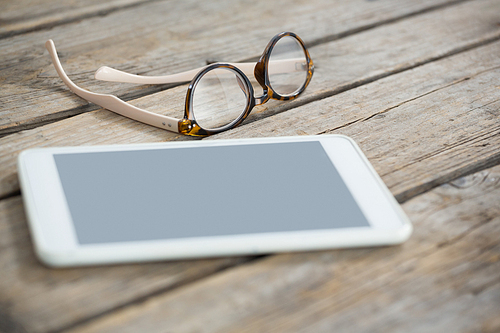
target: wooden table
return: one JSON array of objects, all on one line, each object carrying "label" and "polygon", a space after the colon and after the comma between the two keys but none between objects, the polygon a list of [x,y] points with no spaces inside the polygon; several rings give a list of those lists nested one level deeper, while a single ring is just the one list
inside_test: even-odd
[{"label": "wooden table", "polygon": [[[75,2],[20,0],[0,3],[0,332],[296,332],[500,332],[500,85],[500,1],[415,0],[347,1],[189,1],[88,0]],[[92,91],[116,94],[137,106],[178,118],[181,114],[186,86],[142,86],[94,81],[92,74],[101,64],[146,75],[168,74],[195,68],[214,61],[247,61],[257,58],[273,34],[286,30],[297,32],[307,43],[317,71],[305,93],[292,102],[272,102],[257,108],[241,127],[208,139],[336,133],[354,138],[414,223],[414,235],[401,246],[273,255],[52,270],[39,263],[33,252],[17,178],[16,159],[20,151],[31,147],[118,144],[194,139],[147,126],[87,103],[70,92],[57,76],[43,43],[51,37],[56,43],[65,69],[75,82]]]}]

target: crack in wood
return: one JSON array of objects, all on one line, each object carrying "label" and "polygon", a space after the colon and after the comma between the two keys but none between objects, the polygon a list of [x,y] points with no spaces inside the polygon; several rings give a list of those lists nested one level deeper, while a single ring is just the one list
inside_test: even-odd
[{"label": "crack in wood", "polygon": [[311,47],[330,42],[351,36],[355,34],[386,25],[387,25],[401,21],[405,19],[432,12],[438,10],[464,3],[473,0],[457,0],[448,3],[444,3],[432,6],[410,13],[396,17],[359,27],[336,34],[329,35],[321,38],[316,39],[306,43],[306,46],[310,48]]},{"label": "crack in wood", "polygon": [[[466,81],[470,80],[471,78],[487,72],[495,70],[500,69],[500,66],[496,66],[489,69],[481,71],[472,75],[468,77],[462,78],[455,81],[446,85],[439,87],[417,96],[406,100],[401,102],[396,105],[392,106],[374,114],[364,118],[362,118],[351,123],[363,122],[369,120],[387,112],[397,108],[408,103],[419,99],[439,91],[450,87],[460,83]],[[500,98],[491,102],[485,104],[479,107],[474,108],[469,111],[472,111],[481,108],[494,103],[500,100]],[[341,128],[347,126],[342,126]]]},{"label": "crack in wood", "polygon": [[495,154],[489,158],[484,159],[450,172],[444,175],[433,180],[420,185],[414,187],[402,192],[395,195],[396,200],[400,203],[403,203],[434,188],[447,183],[455,179],[462,177],[467,176],[485,169],[493,167],[500,164],[500,153]]},{"label": "crack in wood", "polygon": [[[342,85],[331,90],[319,93],[312,96],[296,99],[288,103],[277,106],[273,108],[273,115],[293,109],[304,105],[310,103],[324,99],[341,93],[376,81],[386,77],[419,67],[423,65],[455,55],[500,40],[500,33],[493,36],[449,51],[441,55],[422,60],[410,65],[400,67],[383,73]],[[472,1],[470,0],[458,0],[453,2],[434,6],[404,15],[359,28],[352,29],[340,34],[332,35],[318,39],[308,44],[308,47],[316,46],[336,40],[345,38],[353,35],[362,32],[385,25],[394,23],[407,18],[416,16],[462,3]],[[21,126],[10,126],[0,130],[0,137],[24,130],[38,127],[42,125],[64,119],[69,116],[59,117],[57,116],[63,113],[67,115],[69,110],[52,114],[50,121],[39,124],[31,120]],[[136,93],[135,98],[145,97],[159,91],[152,87]],[[247,119],[246,124],[271,116],[265,112]],[[236,61],[238,62],[255,61],[258,57],[252,57]],[[183,84],[170,85],[166,90]],[[94,109],[73,114],[76,115],[90,111],[97,110]]]},{"label": "crack in wood", "polygon": [[[500,40],[500,34],[475,43],[454,49],[442,55],[426,59],[411,65],[405,66],[377,75],[339,86],[332,90],[323,92],[312,96],[302,98],[273,108],[272,115],[275,115],[283,112],[288,111],[307,104],[331,97],[350,90],[369,84],[388,77],[397,74],[446,58],[480,47],[487,45]],[[369,117],[360,119],[317,133],[318,135],[322,134],[326,134],[342,128],[347,127],[360,121],[368,120],[372,117],[408,102],[424,96],[431,93],[447,87],[470,79],[470,78],[463,78],[446,86],[442,87],[408,100],[388,109]],[[258,116],[247,119],[245,124],[249,124],[256,121],[272,116],[268,113],[262,113],[260,117]],[[497,69],[499,67],[494,67],[490,70]],[[480,74],[489,70],[478,72]]]},{"label": "crack in wood", "polygon": [[[397,168],[394,168],[390,173],[406,168],[411,165],[419,163],[425,160],[446,152],[463,145],[467,143],[470,143],[475,141],[487,139],[500,135],[500,129],[496,129],[492,131],[480,132],[474,136],[472,136],[462,140],[458,141],[443,148],[423,155],[411,162],[403,165]],[[382,177],[387,175],[389,173],[380,174]]]},{"label": "crack in wood", "polygon": [[393,106],[387,108],[381,111],[375,113],[369,116],[355,120],[333,128],[317,133],[318,135],[332,133],[340,129],[345,128],[358,123],[363,122],[370,120],[399,107],[408,103],[414,101],[438,91],[442,90],[459,83],[467,80],[470,78],[462,78],[451,83],[438,88],[432,90],[417,96],[403,101]]},{"label": "crack in wood", "polygon": [[[206,276],[200,277],[196,277],[190,280],[184,281],[180,283],[172,285],[163,289],[160,289],[148,295],[144,295],[140,298],[135,299],[131,302],[122,304],[114,308],[108,310],[96,316],[86,318],[80,321],[64,327],[56,329],[54,332],[59,332],[76,327],[77,327],[101,317],[108,315],[114,312],[134,304],[140,304],[154,297],[157,297],[178,288],[195,283],[197,281],[237,266],[245,265],[249,263],[254,262],[268,256],[263,256],[264,257],[246,258],[249,260],[239,264],[226,266],[207,274]],[[349,87],[350,85],[342,86],[346,89],[335,89],[336,93],[322,97],[325,98],[337,94],[344,91],[358,87],[358,86],[372,82],[384,77],[417,67],[416,65],[397,72],[383,76],[372,81]],[[499,282],[497,281],[493,281],[477,289],[477,294],[478,294]],[[318,99],[311,99],[302,103],[302,101],[293,105],[294,108],[323,98],[316,98]],[[21,194],[17,191],[0,198],[0,200]],[[448,242],[439,247],[445,248],[454,243],[465,236],[457,239],[452,242]],[[478,168],[483,169],[490,166],[479,163],[473,164]],[[430,92],[401,103],[398,106],[426,95],[433,92]],[[421,253],[424,257],[436,251],[423,251]],[[403,202],[420,194],[421,193],[413,192],[413,196],[408,196]],[[494,157],[498,164],[500,161],[500,154],[494,155]],[[451,172],[439,179],[443,179],[450,175],[454,175],[455,178],[455,172]],[[437,60],[444,58],[445,56],[423,63],[418,66]],[[388,111],[393,108],[398,107],[396,106],[388,109],[380,113]],[[284,108],[281,112],[291,109],[292,108]],[[404,17],[406,17],[417,15],[413,13]],[[469,173],[476,172],[469,169],[467,169]],[[461,51],[462,52],[474,48],[472,47]],[[463,140],[466,142],[472,142],[472,140]],[[2,313],[0,310],[0,322],[1,320]],[[440,7],[446,7],[447,5],[440,5]],[[463,77],[462,81],[469,79]],[[448,56],[459,53],[459,52],[450,54]],[[464,1],[456,1],[457,4]],[[383,24],[393,23],[389,21]],[[356,30],[353,34],[360,32]],[[465,231],[471,233],[473,230]],[[262,118],[268,117],[265,114]],[[499,40],[497,36],[496,39],[492,41]],[[39,127],[35,125],[31,128]],[[359,122],[357,120],[351,123]],[[364,120],[372,117],[377,115],[374,115]],[[439,183],[433,187],[440,185]],[[369,27],[365,30],[371,29]],[[476,47],[482,46],[480,44]],[[48,122],[54,122],[53,120]],[[450,146],[455,148],[456,146]],[[451,85],[456,83],[452,83]],[[438,90],[443,88],[439,88]]]}]

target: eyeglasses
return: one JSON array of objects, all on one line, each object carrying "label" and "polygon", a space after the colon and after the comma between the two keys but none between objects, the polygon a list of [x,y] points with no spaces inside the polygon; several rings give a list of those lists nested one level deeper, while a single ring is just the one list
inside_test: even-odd
[{"label": "eyeglasses", "polygon": [[[303,42],[296,34],[289,32],[282,32],[271,39],[257,63],[218,63],[181,73],[163,76],[140,76],[127,73],[105,66],[99,68],[95,74],[97,80],[146,84],[160,84],[191,81],[186,94],[184,116],[182,120],[143,110],[125,102],[113,95],[94,93],[79,87],[71,81],[64,71],[58,58],[54,42],[49,39],[45,44],[58,75],[73,93],[87,100],[111,111],[138,121],[174,132],[195,136],[205,136],[215,134],[236,127],[248,116],[255,105],[263,104],[270,99],[289,100],[296,98],[308,86],[313,74],[313,63]],[[254,91],[248,76],[253,74],[263,90],[262,96],[254,98]]]}]

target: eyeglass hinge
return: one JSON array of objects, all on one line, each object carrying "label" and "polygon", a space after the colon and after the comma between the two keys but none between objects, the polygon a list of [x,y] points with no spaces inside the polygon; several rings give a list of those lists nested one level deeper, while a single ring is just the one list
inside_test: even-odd
[{"label": "eyeglass hinge", "polygon": [[191,120],[187,119],[183,119],[179,121],[178,126],[179,133],[188,133],[192,130],[193,126]]}]

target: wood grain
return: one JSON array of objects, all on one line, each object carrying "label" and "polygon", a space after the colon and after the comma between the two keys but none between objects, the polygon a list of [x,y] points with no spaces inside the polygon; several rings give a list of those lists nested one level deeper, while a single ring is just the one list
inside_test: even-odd
[{"label": "wood grain", "polygon": [[99,15],[104,15],[117,10],[127,8],[133,7],[145,2],[142,0],[124,0],[102,1],[96,0],[74,1],[49,1],[38,0],[34,1],[19,0],[17,1],[2,1],[1,5],[0,20],[0,38],[3,38],[36,30],[51,28],[55,26]]},{"label": "wood grain", "polygon": [[[177,117],[182,109],[185,87],[137,86],[96,82],[90,76],[103,63],[136,73],[163,74],[195,67],[216,60],[239,61],[257,56],[272,35],[281,30],[294,30],[310,43],[317,70],[310,87],[302,97],[291,103],[273,102],[255,110],[254,114],[242,128],[213,138],[338,133],[348,134],[355,138],[401,202],[454,177],[499,162],[499,80],[500,28],[499,1],[380,1],[356,2],[308,1],[246,2],[157,1],[138,5],[126,0],[101,5],[90,1],[83,5],[65,3],[66,15],[52,16],[41,9],[30,18],[21,13],[10,22],[40,31],[0,39],[0,133],[19,132],[0,138],[0,199],[0,213],[0,331],[37,332],[59,331],[73,328],[77,331],[273,331],[355,331],[500,331],[499,310],[499,168],[455,181],[404,203],[404,207],[415,224],[415,233],[407,244],[397,247],[278,255],[228,270],[249,258],[237,258],[53,270],[40,265],[34,257],[19,196],[15,160],[21,150],[31,147],[150,142],[191,139],[146,126],[116,115],[87,104],[70,93],[58,79],[42,46],[46,38],[55,38],[65,69],[78,84],[98,92],[114,92],[138,106]],[[45,126],[40,125],[80,113],[86,113]],[[32,125],[41,127],[19,133]]]},{"label": "wood grain", "polygon": [[358,249],[277,255],[237,267],[176,290],[168,294],[152,298],[138,306],[127,308],[70,331],[72,332],[133,332],[139,330],[154,332],[168,331],[177,332],[365,332],[444,332],[468,332],[472,331],[497,332],[500,328],[498,317],[500,310],[500,207],[497,200],[500,195],[500,166],[452,182],[406,202],[403,207],[414,224],[415,230],[410,240],[400,246],[371,249]]},{"label": "wood grain", "polygon": [[92,317],[134,302],[139,303],[151,295],[168,290],[248,260],[244,258],[229,258],[112,266],[80,268],[54,269],[43,266],[35,257],[25,218],[21,196],[0,201],[0,319],[2,315],[13,323],[19,323],[27,332],[43,332],[52,331]]},{"label": "wood grain", "polygon": [[355,139],[390,189],[400,202],[459,176],[500,162],[500,130],[498,119],[500,108],[500,57],[500,42],[481,48],[426,65],[404,73],[397,74],[362,87],[288,111],[218,135],[212,138],[232,138],[334,133],[347,135]]},{"label": "wood grain", "polygon": [[[488,109],[488,107],[494,107],[495,103],[489,103],[489,98],[494,98],[499,96],[492,89],[498,89],[490,83],[498,77],[498,61],[500,61],[496,55],[500,49],[500,43],[496,43],[491,45],[476,49],[456,56],[423,66],[410,72],[398,74],[365,86],[362,88],[357,88],[358,92],[355,96],[358,102],[364,100],[369,101],[378,100],[382,103],[387,103],[383,100],[383,96],[388,89],[395,89],[390,84],[394,84],[405,82],[404,74],[412,78],[412,85],[417,88],[420,93],[416,95],[410,88],[399,84],[399,88],[405,93],[403,101],[407,101],[411,96],[415,96],[419,98],[412,98],[411,102],[402,103],[392,100],[398,104],[411,106],[407,112],[417,109],[422,113],[423,119],[429,118],[419,105],[421,102],[430,112],[433,110],[432,105],[436,103],[434,100],[438,100],[440,109],[445,113],[437,113],[431,118],[433,122],[439,123],[439,116],[444,117],[441,119],[449,119],[449,112],[458,112],[454,116],[458,125],[454,128],[446,122],[446,128],[450,128],[447,133],[452,136],[455,132],[459,135],[464,134],[456,129],[468,122],[462,117],[474,117],[475,121],[482,126],[487,126],[492,119],[485,117],[491,112],[496,112],[494,108]],[[22,288],[16,289],[10,293],[12,289],[11,284],[11,278],[6,278],[7,284],[0,287],[0,292],[3,293],[9,292],[6,297],[12,300],[13,304],[9,311],[17,322],[27,323],[32,331],[42,331],[49,328],[64,326],[76,321],[91,317],[100,311],[105,311],[116,306],[116,304],[122,304],[126,303],[126,295],[119,299],[111,292],[104,297],[109,303],[104,302],[100,297],[82,292],[75,292],[72,297],[68,299],[68,304],[64,303],[70,290],[74,288],[78,290],[87,290],[90,288],[96,288],[95,285],[99,286],[104,285],[103,289],[110,288],[111,281],[122,279],[133,282],[129,285],[132,294],[129,299],[133,299],[138,296],[137,291],[132,291],[138,288],[135,283],[142,287],[142,279],[141,275],[148,265],[134,266],[137,271],[126,266],[130,271],[124,272],[118,270],[117,275],[110,273],[112,276],[101,281],[101,275],[108,271],[104,268],[100,271],[88,273],[88,279],[84,279],[78,286],[68,287],[67,285],[71,279],[63,277],[60,284],[50,284],[50,287],[45,286],[48,280],[52,280],[53,278],[48,279],[46,274],[50,277],[53,270],[43,269],[44,277],[37,277],[34,281],[40,280],[38,284],[29,279],[29,283],[34,284],[33,288],[41,288],[39,284],[46,287],[47,293],[40,293],[39,302],[32,302],[30,297],[26,296],[19,296],[20,290],[32,291],[24,285],[24,281],[20,281]],[[387,164],[389,165],[388,169],[392,168],[394,164],[394,160],[400,154],[388,152],[384,152],[385,146],[391,147],[391,137],[384,136],[383,129],[371,127],[363,128],[358,134],[358,141],[364,145],[373,142],[375,146],[370,149],[364,151],[368,154],[376,153],[379,149],[390,157],[388,160],[371,157],[374,166],[380,171]],[[13,209],[0,207],[0,212],[14,217],[0,218],[0,221],[6,220],[15,225],[21,225],[25,228],[24,216],[22,216],[20,199],[17,197],[11,199],[2,201],[6,206],[6,203],[15,202],[17,208],[13,210],[18,213],[7,213]],[[401,126],[406,129],[406,133],[409,137],[411,126],[403,123],[406,118],[412,118],[396,108],[392,108],[388,111],[381,113],[386,115],[385,119],[391,119],[385,123],[389,131],[391,123],[402,123]],[[401,155],[400,163],[416,158],[410,154],[414,152],[417,157],[427,153],[432,147],[432,144],[423,139],[422,146],[418,146],[414,149],[405,150],[403,146],[396,149]],[[7,263],[3,263],[0,267],[10,267],[26,261],[28,265],[26,272],[42,267],[34,261],[31,248],[27,246],[28,242],[25,230],[25,239],[18,244],[25,244],[20,246],[20,250],[31,255],[32,261],[13,259]],[[416,184],[420,179],[416,175],[421,174],[425,175],[435,169],[426,169],[424,165],[420,165],[414,176],[408,179],[410,183],[412,179]],[[465,108],[465,111],[459,107],[457,94],[461,96],[462,104],[467,105],[469,97],[474,100],[475,109],[471,111]],[[60,302],[67,308],[78,305],[78,316],[73,318],[73,312],[67,311],[62,315],[60,314],[61,310],[59,306]],[[376,119],[376,117],[370,117],[371,114],[347,113],[352,117],[357,117],[361,119],[370,118],[364,121],[359,121],[360,124],[368,123],[372,119]],[[465,164],[474,162],[472,160],[459,155],[454,157],[454,163],[451,163],[451,168],[455,165],[455,161],[461,161]],[[256,127],[255,133],[262,134],[258,130],[259,124],[268,122],[268,120],[260,120],[246,126]],[[342,98],[345,103],[349,103],[350,99],[345,96],[351,92],[347,92],[336,96],[336,98]],[[453,233],[450,237],[440,238],[436,241],[443,243],[460,234]],[[364,103],[358,103],[357,112],[364,112],[366,109]],[[115,129],[116,133],[127,134],[126,125],[119,129]],[[492,147],[493,151],[498,151],[495,142],[490,138],[488,142]],[[79,274],[85,274],[86,270],[78,270],[73,272],[70,276],[76,276]],[[346,106],[341,104],[340,106],[335,103],[330,103],[335,107],[339,107],[345,110],[350,111]],[[334,113],[328,112],[316,114],[313,118],[327,115],[331,115]],[[292,114],[294,110],[290,110],[275,117],[283,117],[289,113]],[[45,305],[49,296],[51,297],[49,303],[54,304],[53,308]],[[383,179],[387,182],[391,179],[389,175],[384,174]],[[156,272],[151,275],[151,279],[154,280],[159,278]],[[122,118],[114,117],[121,123],[128,121]],[[52,326],[43,326],[42,322],[50,322]],[[379,108],[367,110],[375,112],[381,112]],[[380,138],[388,142],[384,147],[383,142],[379,142]],[[399,185],[393,183],[391,189],[394,193],[394,188]],[[50,126],[60,125],[64,126],[63,122],[59,122]],[[475,134],[472,126],[470,131],[471,137]],[[450,165],[448,157],[444,156],[443,165],[447,160]],[[460,95],[463,90],[469,91],[466,95]],[[423,82],[426,84],[425,90],[421,90]],[[485,204],[485,207],[491,208],[493,204]],[[20,273],[13,274],[17,280]],[[331,118],[326,123],[335,123]],[[304,106],[295,110],[296,111],[307,108]],[[429,77],[432,75],[438,79],[433,80]],[[143,135],[155,136],[146,132]],[[304,130],[304,127],[298,126],[299,130]],[[463,226],[459,229],[460,233],[464,230]],[[390,98],[398,97],[394,93]],[[289,126],[286,122],[281,124],[285,126]],[[96,303],[97,302],[101,306],[96,308]],[[345,115],[337,115],[337,117],[345,117]],[[0,258],[8,256],[0,254]],[[68,120],[73,122],[76,117]],[[159,276],[164,272],[160,269]],[[468,77],[468,80],[463,80],[463,77]],[[154,267],[164,267],[159,264]],[[394,116],[390,116],[391,112],[394,112]],[[154,293],[150,289],[146,292]],[[315,103],[320,103],[327,100],[323,100]],[[326,121],[318,121],[318,123],[323,123]],[[85,129],[92,131],[91,127]],[[428,150],[424,147],[431,146]],[[413,107],[410,103],[416,103]],[[444,133],[435,129],[438,133]],[[40,313],[38,318],[35,314]],[[64,137],[60,136],[62,142]],[[426,237],[433,238],[427,234]],[[468,133],[468,129],[463,130]],[[138,134],[136,138],[141,138]],[[2,234],[12,234],[3,232]],[[360,254],[364,255],[363,250]],[[433,140],[439,140],[434,137]],[[422,137],[425,138],[424,132]],[[328,111],[323,108],[321,110]],[[304,115],[308,115],[307,111]],[[344,119],[344,123],[348,123]],[[436,154],[438,157],[442,155]],[[293,125],[297,128],[298,125]],[[162,287],[157,287],[161,290]]]},{"label": "wood grain", "polygon": [[95,105],[89,105],[69,92],[57,76],[43,46],[47,39],[52,38],[58,47],[63,65],[72,79],[85,88],[98,92],[112,92],[126,99],[136,98],[166,88],[101,82],[93,80],[92,73],[103,64],[142,74],[164,74],[193,69],[204,65],[209,61],[236,61],[259,56],[272,36],[283,30],[295,31],[308,42],[327,40],[388,22],[457,1],[447,0],[427,0],[398,2],[386,1],[367,2],[362,7],[353,2],[331,1],[296,1],[292,4],[285,0],[274,2],[272,7],[264,0],[236,3],[232,1],[204,2],[190,1],[166,1],[146,3],[136,7],[44,30],[0,40],[0,75],[1,80],[0,99],[0,134],[7,134],[48,122],[96,109]]},{"label": "wood grain", "polygon": [[[493,8],[498,7],[498,1],[480,1],[467,3],[418,16],[339,40],[310,48],[317,68],[310,86],[300,98],[293,102],[282,103],[274,101],[255,109],[244,127],[254,128],[250,122],[267,117],[288,108],[297,107],[293,112],[300,113],[299,104],[365,84],[404,68],[410,68],[482,43],[500,33],[494,22]],[[192,139],[149,127],[106,111],[96,111],[32,130],[0,138],[0,198],[15,192],[19,189],[16,172],[15,159],[21,150],[33,147],[67,145],[134,143]],[[176,117],[182,116],[185,91],[185,86],[172,89],[134,100],[133,104],[153,111]],[[406,90],[400,91],[401,97],[400,102],[421,94],[421,86],[416,86],[406,94]],[[441,79],[430,74],[423,85],[429,87],[428,91],[440,86]],[[353,118],[332,118],[334,126],[341,126],[350,122]],[[295,128],[308,118],[303,116],[289,128]],[[66,91],[65,96],[79,103],[79,99]],[[464,70],[474,68],[476,61],[468,63]],[[454,82],[450,72],[444,85]],[[451,37],[448,30],[450,26],[456,27]],[[460,73],[461,67],[452,69]],[[372,97],[364,102],[369,105]],[[58,90],[63,89],[57,81]],[[377,104],[382,109],[387,105]],[[381,40],[379,36],[388,36]],[[331,113],[334,117],[340,113]],[[394,102],[389,99],[390,106]]]}]

